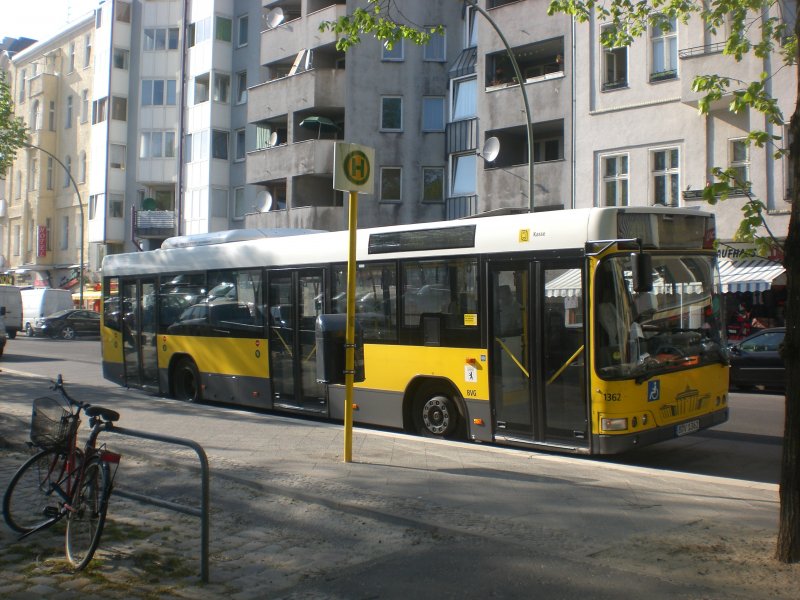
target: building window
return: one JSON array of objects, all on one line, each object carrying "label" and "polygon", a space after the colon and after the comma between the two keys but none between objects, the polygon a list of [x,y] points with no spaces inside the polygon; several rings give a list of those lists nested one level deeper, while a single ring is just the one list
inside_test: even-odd
[{"label": "building window", "polygon": [[38,188],[38,161],[35,157],[31,157],[29,162],[28,179],[28,191],[36,191]]},{"label": "building window", "polygon": [[131,4],[128,2],[117,1],[116,6],[116,19],[118,22],[131,23]]},{"label": "building window", "polygon": [[176,105],[176,80],[152,80],[146,79],[142,81],[142,106],[155,105]]},{"label": "building window", "polygon": [[64,163],[65,167],[64,177],[63,182],[63,187],[66,188],[70,186],[71,182],[71,178],[72,160],[70,156],[66,156]]},{"label": "building window", "polygon": [[212,188],[211,193],[212,196],[211,201],[211,218],[228,218],[228,189]]},{"label": "building window", "polygon": [[74,41],[69,44],[68,59],[68,67],[67,74],[74,72],[75,68],[75,61],[76,45]]},{"label": "building window", "polygon": [[126,49],[118,48],[114,48],[113,53],[113,67],[119,69],[124,70],[128,70],[129,66],[129,51]]},{"label": "building window", "polygon": [[677,147],[668,149],[651,151],[653,187],[653,203],[668,206],[678,206],[680,194],[679,169],[679,151]]},{"label": "building window", "polygon": [[113,120],[123,121],[127,121],[127,99],[122,97],[118,97],[114,96],[116,97],[112,97],[111,116]]},{"label": "building window", "polygon": [[13,252],[12,250],[14,256],[20,256],[21,252],[21,225],[14,225],[13,242]]},{"label": "building window", "polygon": [[63,216],[61,224],[61,231],[60,250],[67,250],[69,246],[69,228],[70,222],[69,216]]},{"label": "building window", "polygon": [[749,189],[750,185],[749,169],[750,161],[749,145],[746,138],[730,140],[729,147],[729,162],[730,168],[734,171],[735,181],[731,181],[731,186],[740,189]]},{"label": "building window", "polygon": [[440,167],[422,167],[422,183],[423,187],[422,194],[422,198],[423,202],[444,202],[444,168]]},{"label": "building window", "polygon": [[213,100],[216,102],[227,103],[229,99],[230,83],[230,76],[227,74],[215,73],[214,77]]},{"label": "building window", "polygon": [[108,198],[108,202],[109,216],[115,218],[122,218],[124,209],[124,196],[121,194],[109,194]]},{"label": "building window", "polygon": [[478,12],[471,6],[466,6],[465,29],[465,48],[477,47],[478,41]]},{"label": "building window", "polygon": [[628,155],[615,155],[613,156],[607,156],[602,158],[603,188],[603,196],[602,201],[604,206],[628,206],[628,186],[629,180]]},{"label": "building window", "polygon": [[677,78],[678,43],[676,18],[672,17],[657,25],[651,26],[651,36],[652,60],[650,81],[658,81]]},{"label": "building window", "polygon": [[248,44],[248,37],[249,19],[247,15],[245,15],[238,18],[238,22],[237,33],[238,33],[237,40],[238,47],[242,47]]},{"label": "building window", "polygon": [[477,87],[477,78],[470,78],[472,79],[455,80],[453,87],[452,114],[451,120],[454,121],[472,118],[476,117]]},{"label": "building window", "polygon": [[54,101],[49,101],[48,124],[48,129],[51,131],[55,131],[56,127],[56,110]]},{"label": "building window", "polygon": [[398,40],[389,48],[387,44],[382,44],[382,61],[404,61],[404,41],[402,38]]},{"label": "building window", "polygon": [[139,156],[144,159],[149,158],[173,158],[175,155],[175,133],[172,131],[147,131],[141,133],[140,140],[140,151]]},{"label": "building window", "polygon": [[554,138],[550,139],[540,139],[534,141],[534,162],[543,162],[561,160],[563,157],[561,138]]},{"label": "building window", "polygon": [[444,131],[445,127],[445,97],[423,97],[423,117],[422,130],[427,132],[436,131]]},{"label": "building window", "polygon": [[48,157],[47,162],[46,182],[46,186],[47,190],[54,190],[54,161],[52,157]]},{"label": "building window", "polygon": [[15,195],[14,193],[16,199],[21,199],[22,193],[22,172],[17,169],[15,179]]},{"label": "building window", "polygon": [[109,167],[111,168],[124,170],[126,162],[126,146],[124,145],[111,143],[109,149]]},{"label": "building window", "polygon": [[47,217],[45,221],[46,248],[47,251],[52,251],[52,223],[51,218]]},{"label": "building window", "polygon": [[19,75],[18,98],[18,103],[21,104],[25,102],[27,73],[26,69],[23,69]]},{"label": "building window", "polygon": [[95,28],[98,29],[102,27],[102,7],[100,7],[96,9],[95,14]]},{"label": "building window", "polygon": [[245,159],[246,151],[246,133],[245,129],[238,129],[236,132],[235,155],[235,161],[241,161]]},{"label": "building window", "polygon": [[402,131],[402,97],[382,97],[381,123],[380,127],[381,131]]},{"label": "building window", "polygon": [[194,105],[209,101],[210,78],[209,72],[195,77],[194,94]]},{"label": "building window", "polygon": [[402,169],[398,167],[381,167],[380,194],[380,200],[383,202],[400,202],[402,197]]},{"label": "building window", "polygon": [[232,22],[230,18],[216,16],[215,39],[219,41],[231,42],[231,36]]},{"label": "building window", "polygon": [[144,51],[158,51],[167,49],[174,50],[178,48],[178,28],[144,28]]},{"label": "building window", "polygon": [[245,187],[238,187],[234,189],[233,219],[234,220],[243,220],[246,214],[245,197]]},{"label": "building window", "polygon": [[65,128],[72,128],[73,110],[73,96],[71,95],[67,97],[66,102]]},{"label": "building window", "polygon": [[91,34],[86,34],[84,41],[84,60],[83,67],[87,69],[90,65],[91,61],[92,41]]},{"label": "building window", "polygon": [[455,155],[452,159],[452,175],[450,196],[452,197],[476,195],[476,178],[477,156],[474,154],[465,154],[463,155]]},{"label": "building window", "polygon": [[427,61],[444,62],[446,59],[446,43],[445,33],[440,34],[432,34],[428,42],[424,47],[423,52],[423,60]]},{"label": "building window", "polygon": [[[603,45],[602,50],[604,56],[603,73],[603,81],[602,90],[609,90],[621,88],[628,86],[627,72],[628,52],[628,47],[622,47],[608,48]],[[607,31],[609,27],[604,27],[603,32]]]},{"label": "building window", "polygon": [[211,31],[212,21],[210,17],[205,18],[190,24],[187,33],[187,43],[188,47],[192,47],[205,41],[211,39]]},{"label": "building window", "polygon": [[82,183],[86,183],[87,169],[87,156],[85,151],[81,151],[79,155],[79,173],[78,182]]},{"label": "building window", "polygon": [[220,130],[212,130],[212,158],[226,160],[228,160],[229,136],[229,132]]},{"label": "building window", "polygon": [[104,97],[93,102],[93,110],[92,123],[95,124],[101,123],[105,121],[107,116],[106,114],[107,108],[107,97]]},{"label": "building window", "polygon": [[42,116],[41,105],[39,100],[35,100],[33,104],[32,117],[33,129],[36,131],[40,130],[42,126]]},{"label": "building window", "polygon": [[247,71],[241,71],[236,74],[237,87],[236,94],[236,104],[244,104],[247,100]]}]

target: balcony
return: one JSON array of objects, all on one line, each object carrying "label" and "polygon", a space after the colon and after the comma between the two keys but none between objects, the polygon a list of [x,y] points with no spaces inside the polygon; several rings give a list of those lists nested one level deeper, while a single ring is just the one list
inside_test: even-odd
[{"label": "balcony", "polygon": [[29,81],[29,97],[32,98],[45,94],[52,97],[56,90],[57,78],[54,74],[40,73],[33,77]]},{"label": "balcony", "polygon": [[322,32],[318,28],[323,21],[335,21],[339,18],[346,16],[348,7],[344,4],[334,4],[309,14],[304,18],[300,17],[289,20],[272,29],[265,29],[262,33],[260,63],[266,65],[281,60],[288,56],[296,56],[301,50],[311,49],[330,44],[335,44],[338,35],[330,31]]},{"label": "balcony", "polygon": [[333,175],[333,157],[335,140],[307,140],[299,143],[279,145],[248,153],[246,163],[246,181],[250,184],[264,184],[271,181],[305,175]]},{"label": "balcony", "polygon": [[174,211],[164,210],[155,210],[151,211],[133,211],[133,224],[135,236],[139,238],[165,238],[175,235],[176,220]]},{"label": "balcony", "polygon": [[[519,86],[515,84],[509,85],[489,88],[484,96],[485,103],[480,109],[479,115],[483,129],[499,129],[525,123],[524,106]],[[560,94],[565,82],[563,71],[533,78],[527,80],[525,90],[527,94],[529,104],[532,108],[534,122],[546,121],[563,118],[566,109],[563,103],[553,100],[561,97]]]},{"label": "balcony", "polygon": [[[745,55],[741,62],[737,62],[730,56],[722,54],[725,42],[709,44],[679,50],[681,90],[681,101],[696,107],[700,99],[704,96],[704,92],[697,92],[692,89],[695,78],[702,75],[715,74],[723,77],[730,76],[734,82],[733,90],[737,88],[735,81],[758,81],[763,68],[763,62],[752,54]],[[731,94],[727,94],[711,105],[712,110],[723,110],[727,111]]]},{"label": "balcony", "polygon": [[246,215],[246,227],[263,229],[280,228],[305,229],[313,229],[329,231],[343,231],[346,227],[346,209],[339,206],[328,207],[312,206],[308,206],[285,210],[279,210]]},{"label": "balcony", "polygon": [[248,121],[252,123],[271,116],[320,107],[343,107],[345,103],[345,71],[341,69],[313,69],[307,71],[265,82],[248,90]]}]

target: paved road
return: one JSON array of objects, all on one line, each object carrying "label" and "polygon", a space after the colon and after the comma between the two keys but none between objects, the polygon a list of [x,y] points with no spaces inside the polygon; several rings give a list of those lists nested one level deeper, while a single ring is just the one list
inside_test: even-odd
[{"label": "paved road", "polygon": [[[57,530],[20,545],[5,529],[0,538],[0,596],[12,598],[70,597],[253,598],[488,598],[795,598],[800,569],[779,569],[771,562],[777,513],[777,487],[760,482],[693,475],[473,444],[441,442],[356,428],[353,463],[343,463],[341,425],[145,397],[135,392],[75,383],[69,387],[78,397],[110,406],[122,412],[125,427],[194,439],[206,447],[212,470],[211,584],[198,586],[198,523],[194,519],[116,497],[112,501],[109,527],[99,558],[88,574],[74,575],[65,568]],[[118,486],[192,505],[197,503],[198,489],[191,453],[109,435],[106,441],[125,455],[117,477]],[[5,371],[0,374],[4,408],[0,433],[10,447],[0,452],[0,478],[8,478],[21,458],[18,449],[30,411],[30,398],[41,390],[43,381]]]}]

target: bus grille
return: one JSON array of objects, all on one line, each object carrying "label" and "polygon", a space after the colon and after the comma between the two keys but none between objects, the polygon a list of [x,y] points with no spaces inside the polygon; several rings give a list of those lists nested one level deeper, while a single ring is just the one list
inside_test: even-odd
[{"label": "bus grille", "polygon": [[695,391],[691,393],[681,393],[676,398],[674,403],[666,404],[661,407],[660,411],[663,418],[679,417],[698,412],[703,410],[704,406],[711,396],[708,394],[701,396]]}]

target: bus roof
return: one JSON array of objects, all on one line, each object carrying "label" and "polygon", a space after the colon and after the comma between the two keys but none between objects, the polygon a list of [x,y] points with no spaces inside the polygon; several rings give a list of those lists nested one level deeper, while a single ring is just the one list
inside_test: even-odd
[{"label": "bus roof", "polygon": [[[540,212],[392,226],[357,230],[357,261],[417,257],[422,258],[474,254],[484,254],[572,249],[583,250],[587,241],[618,239],[617,216],[623,213],[634,213],[660,215],[689,215],[713,218],[711,214],[692,209],[657,207],[604,207]],[[276,237],[262,237],[212,244],[182,245],[143,252],[109,255],[104,258],[102,268],[104,276],[140,275],[234,268],[253,268],[267,266],[297,266],[347,261],[349,238],[347,230]]]}]

